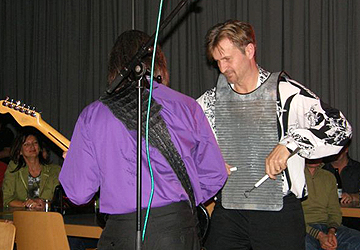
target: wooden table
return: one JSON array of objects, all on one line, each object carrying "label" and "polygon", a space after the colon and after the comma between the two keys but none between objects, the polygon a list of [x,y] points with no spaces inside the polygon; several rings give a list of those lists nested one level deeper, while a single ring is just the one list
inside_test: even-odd
[{"label": "wooden table", "polygon": [[351,202],[353,203],[345,204],[341,204],[341,209],[343,217],[355,217],[360,218],[360,206],[359,202]]},{"label": "wooden table", "polygon": [[[64,215],[63,217],[64,219],[65,229],[68,236],[84,237],[89,238],[99,238],[102,232],[102,228],[97,225],[96,220],[95,214],[77,214],[73,215]],[[24,210],[24,208],[0,208],[0,221],[9,220],[13,220],[13,212],[19,210]]]},{"label": "wooden table", "polygon": [[63,218],[64,216],[65,229],[68,236],[75,236],[80,237],[95,238],[99,239],[102,232],[102,228],[97,225],[96,220],[95,214],[77,214],[75,215],[64,215]]}]

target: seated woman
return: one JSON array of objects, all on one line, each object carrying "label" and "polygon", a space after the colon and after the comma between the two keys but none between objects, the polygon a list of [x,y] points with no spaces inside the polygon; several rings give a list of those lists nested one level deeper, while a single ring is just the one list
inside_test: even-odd
[{"label": "seated woman", "polygon": [[59,184],[58,177],[61,167],[54,164],[49,164],[48,160],[43,158],[41,142],[39,137],[36,131],[31,129],[25,129],[15,140],[11,150],[11,160],[5,173],[3,184],[3,203],[4,207],[25,207],[33,209],[44,209],[45,205],[44,200],[52,200],[55,187]]}]

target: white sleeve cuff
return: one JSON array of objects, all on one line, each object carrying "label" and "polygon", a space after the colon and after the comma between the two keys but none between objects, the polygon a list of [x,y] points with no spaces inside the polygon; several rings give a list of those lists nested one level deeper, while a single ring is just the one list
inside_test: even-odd
[{"label": "white sleeve cuff", "polygon": [[294,138],[288,137],[287,137],[283,139],[279,142],[280,145],[284,145],[285,146],[290,150],[293,152],[294,150],[298,148],[298,146],[294,140],[292,139]]}]

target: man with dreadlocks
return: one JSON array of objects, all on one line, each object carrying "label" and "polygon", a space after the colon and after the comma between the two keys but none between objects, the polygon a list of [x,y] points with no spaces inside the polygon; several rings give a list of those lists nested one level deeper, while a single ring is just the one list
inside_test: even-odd
[{"label": "man with dreadlocks", "polygon": [[[156,54],[155,70],[156,79],[164,84],[154,81],[150,114],[149,141],[150,159],[155,186],[145,238],[143,245],[145,249],[199,249],[200,245],[196,229],[197,219],[192,208],[214,196],[224,184],[227,178],[225,164],[208,122],[200,106],[192,99],[165,86],[169,80],[164,53],[158,48]],[[83,110],[76,124],[70,146],[60,176],[60,181],[70,199],[77,204],[83,204],[89,201],[100,187],[100,212],[108,214],[106,225],[98,244],[98,249],[133,249],[135,244],[136,226],[136,102],[137,91],[135,82],[125,81],[110,95],[106,94]],[[120,35],[115,43],[110,55],[108,81],[112,82],[123,67],[127,65],[140,47],[147,42],[149,36],[139,31],[131,30]],[[149,201],[151,186],[150,172],[146,156],[146,147],[143,138],[142,167],[142,209],[146,208]],[[150,68],[151,54],[143,60],[145,67]],[[146,88],[143,93],[144,107],[149,97],[149,92]],[[149,76],[144,80],[149,82]]]}]

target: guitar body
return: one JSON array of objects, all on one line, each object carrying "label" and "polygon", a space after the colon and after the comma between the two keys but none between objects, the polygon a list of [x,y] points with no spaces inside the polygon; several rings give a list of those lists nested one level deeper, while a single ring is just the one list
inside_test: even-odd
[{"label": "guitar body", "polygon": [[205,240],[207,235],[210,222],[210,216],[207,210],[203,204],[199,204],[197,207],[197,212],[199,232],[199,237],[201,242],[203,243]]}]

